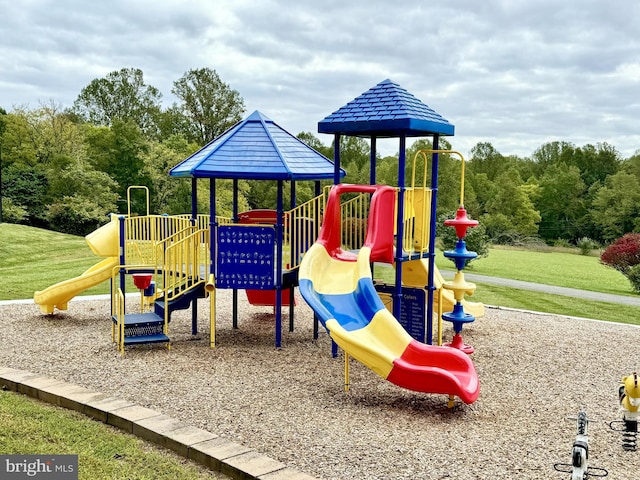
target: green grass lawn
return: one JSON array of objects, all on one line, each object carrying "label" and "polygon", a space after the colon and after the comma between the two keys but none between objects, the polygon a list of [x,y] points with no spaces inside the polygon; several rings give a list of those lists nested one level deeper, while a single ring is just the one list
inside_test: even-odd
[{"label": "green grass lawn", "polygon": [[[20,225],[1,223],[0,228],[0,278],[2,278],[2,286],[0,290],[0,300],[32,298],[35,291],[43,289],[53,284],[79,275],[101,260],[90,249],[84,238]],[[109,292],[109,283],[105,282],[101,285],[88,290],[84,293],[89,295]]]},{"label": "green grass lawn", "polygon": [[227,476],[208,470],[169,451],[148,443],[108,425],[88,418],[80,413],[40,402],[14,392],[0,391],[0,454],[39,455],[58,455],[69,454],[78,455],[79,479],[90,480],[100,479],[157,480],[167,480],[184,479],[188,480],[207,479],[229,480]]},{"label": "green grass lawn", "polygon": [[[482,258],[472,261],[466,271],[478,274],[564,287],[621,295],[634,295],[631,284],[623,274],[600,263],[598,257],[551,251],[545,252],[500,248],[491,248],[488,258]],[[454,264],[440,253],[437,254],[437,264],[440,269],[456,270]]]}]

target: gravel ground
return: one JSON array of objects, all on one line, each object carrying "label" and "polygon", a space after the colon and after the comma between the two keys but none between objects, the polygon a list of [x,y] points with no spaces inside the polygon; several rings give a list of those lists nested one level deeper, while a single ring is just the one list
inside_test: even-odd
[{"label": "gravel ground", "polygon": [[[36,304],[0,305],[0,365],[32,371],[117,396],[160,411],[181,420],[246,445],[319,479],[565,479],[570,476],[553,471],[553,463],[568,462],[575,434],[575,421],[566,419],[585,407],[590,418],[590,466],[608,468],[610,480],[639,478],[640,452],[623,452],[620,435],[609,430],[608,421],[621,419],[616,397],[620,377],[640,369],[640,328],[571,318],[487,308],[487,316],[464,328],[464,340],[477,348],[473,356],[482,388],[478,402],[447,409],[446,396],[414,393],[387,383],[358,363],[351,363],[351,391],[343,392],[343,357],[331,358],[329,337],[322,330],[319,341],[312,341],[312,311],[298,298],[294,332],[283,331],[283,349],[275,350],[272,308],[250,306],[240,292],[239,329],[231,329],[231,291],[222,290],[217,293],[217,348],[209,349],[208,300],[200,305],[200,336],[191,338],[190,312],[176,312],[170,328],[173,344],[170,351],[162,347],[133,347],[121,358],[112,342],[108,300],[72,301],[67,311],[50,316],[41,315]],[[288,313],[283,314],[283,325],[288,325]],[[450,339],[452,332],[446,329],[445,338]]]}]

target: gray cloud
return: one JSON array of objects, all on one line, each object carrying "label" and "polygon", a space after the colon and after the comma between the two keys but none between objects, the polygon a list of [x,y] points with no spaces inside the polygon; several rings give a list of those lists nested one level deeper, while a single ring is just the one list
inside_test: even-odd
[{"label": "gray cloud", "polygon": [[[249,113],[257,108],[294,134],[303,131],[316,132],[319,120],[380,81],[390,77],[457,126],[452,144],[465,154],[477,141],[490,141],[501,153],[528,156],[545,141],[564,140],[580,144],[606,141],[617,147],[625,157],[640,148],[639,118],[640,114],[640,39],[637,34],[640,5],[626,0],[613,5],[599,0],[536,1],[464,0],[426,3],[419,0],[396,2],[363,0],[337,1],[230,0],[103,2],[30,0],[23,2],[0,0],[4,20],[0,24],[0,106],[5,108],[54,100],[68,107],[91,80],[123,67],[142,68],[146,81],[160,89],[167,104],[172,103],[172,83],[190,68],[210,67],[243,96]],[[391,142],[386,153],[394,153],[397,147]]]}]

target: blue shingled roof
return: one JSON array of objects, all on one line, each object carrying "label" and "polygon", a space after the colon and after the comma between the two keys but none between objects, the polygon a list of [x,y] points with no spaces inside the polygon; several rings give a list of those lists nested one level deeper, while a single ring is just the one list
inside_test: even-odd
[{"label": "blue shingled roof", "polygon": [[[334,163],[299,139],[287,132],[259,111],[255,112],[170,170],[170,176],[179,177],[284,180],[311,180],[334,179]],[[341,170],[341,177],[346,173]]]},{"label": "blue shingled roof", "polygon": [[318,133],[334,133],[361,136],[397,137],[401,135],[410,136],[422,136],[435,134],[448,135],[454,135],[454,125],[396,83],[388,79],[378,84],[322,120],[318,124]]}]

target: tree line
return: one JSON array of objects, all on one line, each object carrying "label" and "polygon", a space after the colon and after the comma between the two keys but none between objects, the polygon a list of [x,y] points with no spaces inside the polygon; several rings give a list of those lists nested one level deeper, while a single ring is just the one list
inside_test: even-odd
[{"label": "tree line", "polygon": [[[127,212],[127,188],[135,184],[149,187],[151,212],[175,214],[191,211],[191,181],[168,177],[168,170],[242,119],[246,109],[241,94],[222,81],[216,71],[208,68],[190,70],[174,82],[171,92],[178,101],[163,108],[160,90],[146,83],[141,69],[125,68],[91,81],[68,108],[52,102],[32,108],[18,106],[9,112],[0,108],[0,139],[2,220],[76,234],[86,234],[105,222],[110,212]],[[471,217],[480,221],[482,226],[469,234],[482,236],[495,243],[515,243],[539,240],[549,243],[572,244],[588,241],[594,246],[607,244],[629,232],[640,232],[640,151],[624,159],[614,147],[604,142],[580,146],[556,140],[542,145],[527,157],[500,154],[488,141],[474,145],[465,165],[465,207]],[[450,218],[459,206],[461,163],[454,155],[441,154],[439,161],[438,218]],[[347,172],[346,183],[369,183],[369,143],[362,138],[344,137],[341,141],[341,164]],[[238,182],[236,187],[241,209],[275,207],[276,182]],[[376,158],[376,182],[397,186],[397,155]],[[217,189],[219,214],[231,216],[233,183],[221,180]],[[297,136],[332,160],[334,145],[326,145],[311,132],[301,132]],[[407,148],[407,178],[412,178],[412,160],[418,150],[432,147],[427,139],[419,139]],[[312,198],[315,186],[309,182],[297,182],[297,203]],[[143,198],[131,197],[132,213],[145,213],[147,207]],[[203,191],[199,196],[201,212],[208,212],[208,186],[201,182]],[[440,139],[441,148],[455,148],[455,140]],[[432,166],[419,164],[416,175],[420,176]],[[286,203],[290,189],[285,189]]]}]

